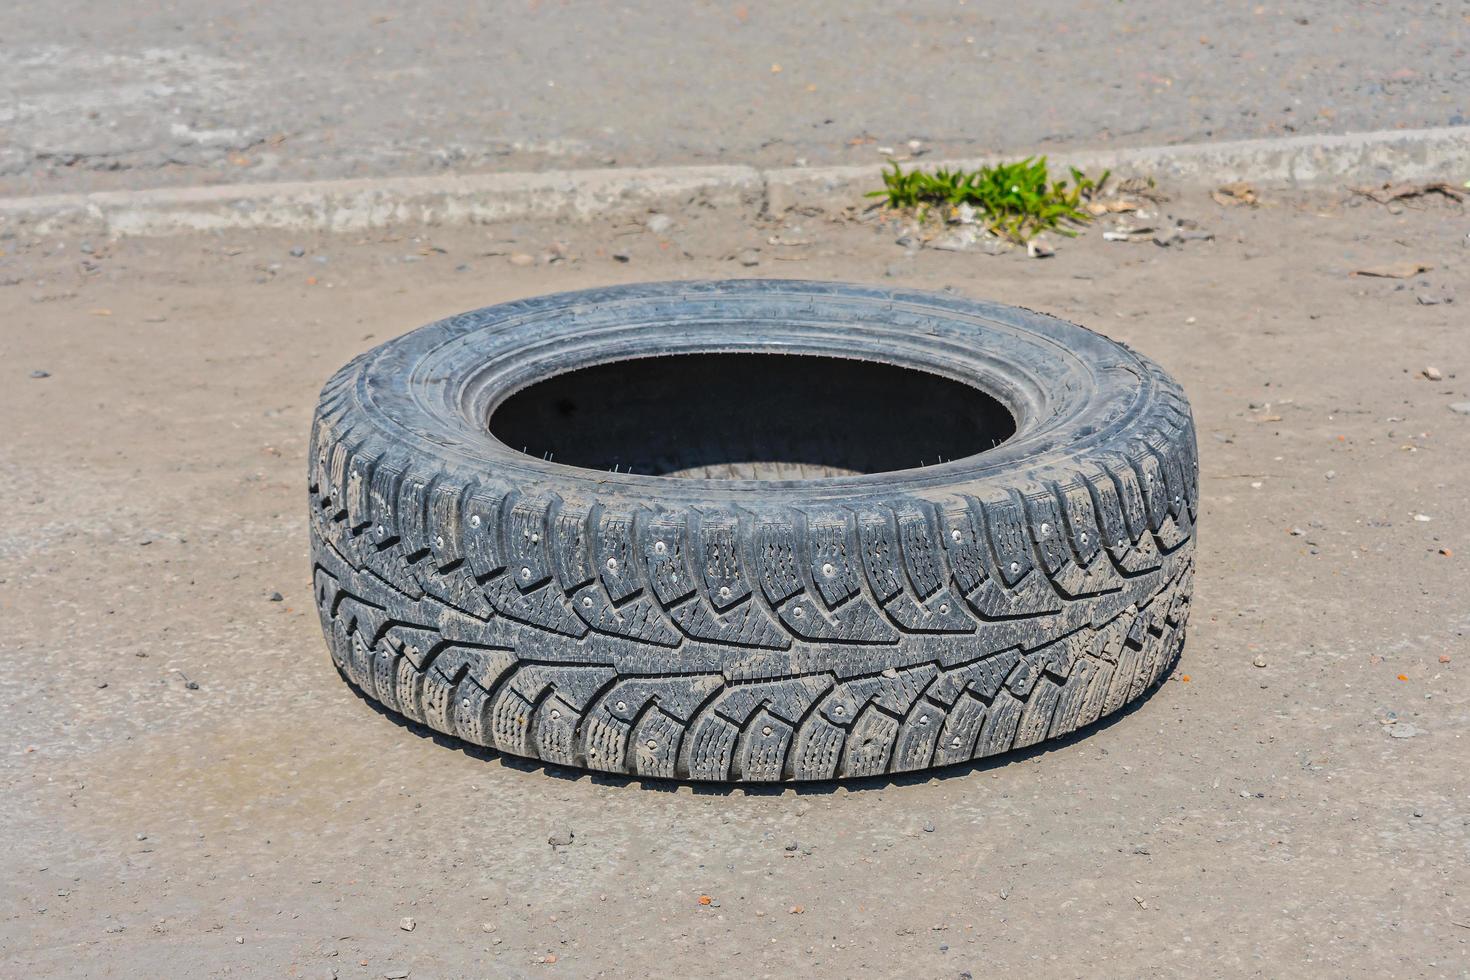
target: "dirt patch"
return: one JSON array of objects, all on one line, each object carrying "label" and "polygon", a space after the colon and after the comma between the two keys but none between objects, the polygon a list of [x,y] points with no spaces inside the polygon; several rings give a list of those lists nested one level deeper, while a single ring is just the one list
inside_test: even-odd
[{"label": "dirt patch", "polygon": [[[8,974],[363,976],[689,971],[957,976],[963,972],[1082,974],[1104,959],[1119,973],[1455,974],[1464,968],[1470,906],[1460,873],[1470,836],[1464,757],[1466,694],[1470,418],[1449,408],[1470,399],[1462,310],[1470,261],[1459,206],[1431,200],[1401,213],[1347,196],[1289,197],[1262,187],[1259,207],[1220,208],[1197,190],[1163,207],[1215,236],[1160,245],[1085,235],[1048,259],[904,249],[889,226],[802,218],[756,228],[710,213],[584,231],[532,225],[306,240],[256,234],[129,243],[5,241],[0,286],[0,480],[8,514],[0,527],[4,818],[11,840],[1,861],[0,958]],[[893,283],[969,294],[1056,313],[1137,346],[1178,376],[1194,402],[1201,442],[1202,511],[1195,608],[1180,669],[1149,701],[1080,739],[932,776],[795,790],[731,791],[587,777],[449,745],[371,708],[333,674],[311,605],[305,541],[305,443],[318,385],[349,356],[427,320],[505,299],[613,282],[754,274]],[[1352,271],[1412,259],[1434,267],[1408,280],[1354,278]]]}]

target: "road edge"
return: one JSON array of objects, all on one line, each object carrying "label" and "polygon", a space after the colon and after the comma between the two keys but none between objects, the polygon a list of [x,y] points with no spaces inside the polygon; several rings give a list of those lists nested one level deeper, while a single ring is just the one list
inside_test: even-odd
[{"label": "road edge", "polygon": [[[749,209],[753,214],[840,209],[860,202],[862,193],[878,186],[882,162],[858,166],[765,169],[736,165],[504,173],[218,185],[24,197],[0,198],[0,232],[23,228],[35,234],[85,233],[111,237],[156,236],[196,232],[270,229],[328,233],[361,231],[404,224],[479,224],[538,218],[589,220],[612,215],[694,206]],[[1077,167],[1094,174],[1106,168],[1122,176],[1151,176],[1163,183],[1207,185],[1245,178],[1259,184],[1319,185],[1334,181],[1368,182],[1438,178],[1460,182],[1470,177],[1470,126],[1143,147],[1048,152],[1053,168]],[[1000,160],[1001,156],[914,162],[924,167],[971,167]]]}]

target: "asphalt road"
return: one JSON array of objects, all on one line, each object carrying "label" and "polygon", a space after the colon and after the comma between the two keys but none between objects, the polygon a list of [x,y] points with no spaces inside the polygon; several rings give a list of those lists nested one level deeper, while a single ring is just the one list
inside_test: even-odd
[{"label": "asphalt road", "polygon": [[217,0],[201,3],[27,2],[4,4],[0,19],[0,195],[178,184],[595,166],[725,162],[777,165],[873,162],[888,148],[902,156],[913,139],[933,156],[1455,125],[1470,117],[1470,8],[1459,2],[1389,4],[1361,2],[1219,3],[1186,7],[1163,0],[1072,0],[1027,4],[950,0],[822,3],[762,2],[486,3],[473,10],[447,0],[300,3]]}]

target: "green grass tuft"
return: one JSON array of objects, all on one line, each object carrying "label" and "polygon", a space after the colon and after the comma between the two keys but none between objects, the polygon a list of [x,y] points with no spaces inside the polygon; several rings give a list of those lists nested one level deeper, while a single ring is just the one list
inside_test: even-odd
[{"label": "green grass tuft", "polygon": [[932,173],[919,170],[904,172],[897,162],[883,176],[885,188],[867,193],[868,197],[886,197],[889,208],[917,210],[922,218],[933,205],[955,207],[966,203],[983,213],[988,228],[996,235],[1022,244],[1045,230],[1071,236],[1077,233],[1065,225],[1086,223],[1092,218],[1082,205],[1100,191],[1110,175],[1106,170],[1097,181],[1087,177],[1080,171],[1071,167],[1072,184],[1049,179],[1046,156],[969,171],[940,169]]}]

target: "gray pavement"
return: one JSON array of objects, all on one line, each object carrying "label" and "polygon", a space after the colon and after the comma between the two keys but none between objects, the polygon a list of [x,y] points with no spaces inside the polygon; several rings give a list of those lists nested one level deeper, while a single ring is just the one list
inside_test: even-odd
[{"label": "gray pavement", "polygon": [[1121,146],[1463,124],[1470,115],[1470,15],[1463,3],[1292,2],[1185,5],[1158,0],[1017,4],[956,0],[891,3],[671,2],[460,4],[437,0],[372,4],[213,1],[194,3],[10,2],[0,15],[0,194],[12,195],[192,184],[580,167],[723,163],[781,166],[871,163],[916,141],[932,158],[1064,148]]}]

